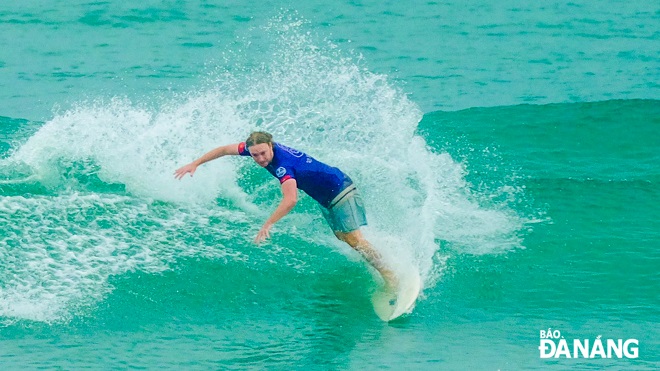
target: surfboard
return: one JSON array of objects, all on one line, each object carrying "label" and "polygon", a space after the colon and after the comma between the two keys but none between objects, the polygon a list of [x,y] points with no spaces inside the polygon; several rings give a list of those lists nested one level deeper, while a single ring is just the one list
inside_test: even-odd
[{"label": "surfboard", "polygon": [[388,291],[384,289],[377,290],[372,297],[372,302],[375,312],[381,320],[388,322],[400,317],[405,314],[412,312],[421,288],[421,280],[418,272],[415,270],[400,279],[400,284],[399,289],[395,292]]}]

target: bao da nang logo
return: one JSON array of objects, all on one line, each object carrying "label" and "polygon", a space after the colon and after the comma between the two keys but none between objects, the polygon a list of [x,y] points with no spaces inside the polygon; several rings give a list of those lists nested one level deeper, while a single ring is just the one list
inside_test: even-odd
[{"label": "bao da nang logo", "polygon": [[638,358],[639,354],[639,343],[637,339],[603,339],[600,334],[594,339],[573,339],[569,341],[562,336],[560,330],[549,329],[540,331],[540,358],[581,358],[596,359],[600,358],[604,359],[617,358]]}]

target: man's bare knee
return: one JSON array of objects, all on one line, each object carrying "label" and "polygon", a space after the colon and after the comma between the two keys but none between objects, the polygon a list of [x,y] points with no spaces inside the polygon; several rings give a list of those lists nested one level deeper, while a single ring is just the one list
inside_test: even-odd
[{"label": "man's bare knee", "polygon": [[357,230],[350,232],[346,233],[342,233],[343,237],[342,241],[346,242],[348,244],[352,247],[357,249],[362,246],[369,245],[368,241],[365,240],[359,230]]}]

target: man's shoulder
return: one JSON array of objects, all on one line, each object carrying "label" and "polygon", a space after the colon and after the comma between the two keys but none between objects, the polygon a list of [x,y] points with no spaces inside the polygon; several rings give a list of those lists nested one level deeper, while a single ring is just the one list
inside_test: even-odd
[{"label": "man's shoulder", "polygon": [[295,149],[291,147],[289,147],[280,143],[275,143],[274,149],[278,152],[285,157],[299,159],[297,158],[301,158],[306,155],[305,154],[305,153]]}]

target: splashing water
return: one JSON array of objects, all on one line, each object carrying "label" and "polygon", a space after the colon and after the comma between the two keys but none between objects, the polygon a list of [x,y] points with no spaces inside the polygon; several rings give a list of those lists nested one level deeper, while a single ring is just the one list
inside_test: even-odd
[{"label": "splashing water", "polygon": [[[420,272],[426,288],[438,281],[444,263],[440,251],[442,242],[475,253],[499,252],[521,244],[516,235],[523,223],[511,208],[483,205],[488,196],[474,192],[465,179],[466,169],[447,154],[434,152],[416,132],[422,114],[417,106],[382,76],[363,68],[358,57],[345,55],[329,42],[315,43],[302,22],[280,19],[267,24],[268,46],[247,44],[242,53],[247,56],[265,56],[265,62],[236,66],[237,55],[224,56],[231,64],[211,73],[202,89],[156,102],[152,100],[136,103],[122,97],[80,103],[49,121],[9,158],[1,161],[0,170],[8,172],[11,182],[35,182],[49,190],[42,195],[0,197],[0,220],[10,226],[1,236],[0,260],[12,262],[0,281],[0,316],[49,321],[63,318],[75,308],[96,303],[111,290],[107,278],[132,271],[159,272],[184,256],[243,259],[240,248],[233,248],[233,243],[248,244],[253,236],[250,228],[258,227],[280,198],[275,181],[261,174],[250,160],[234,158],[217,160],[199,169],[192,180],[175,181],[172,171],[217,146],[241,141],[253,130],[269,130],[277,140],[342,169],[354,179],[365,200],[369,223],[364,234],[399,272],[414,267]],[[279,233],[289,233],[297,239],[323,245],[330,244],[348,254],[356,254],[328,237],[327,228],[319,221],[318,210],[303,201],[297,212],[282,221]],[[200,232],[213,218],[219,219],[209,231]]]}]

